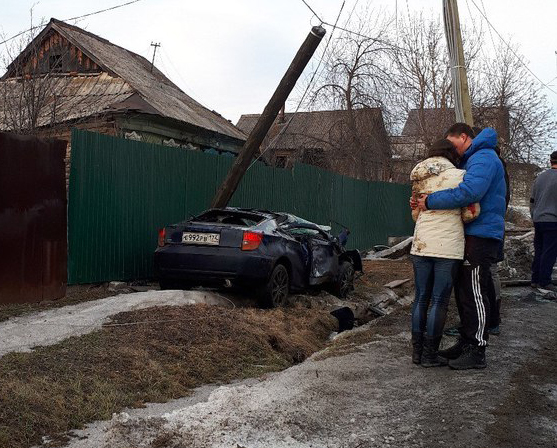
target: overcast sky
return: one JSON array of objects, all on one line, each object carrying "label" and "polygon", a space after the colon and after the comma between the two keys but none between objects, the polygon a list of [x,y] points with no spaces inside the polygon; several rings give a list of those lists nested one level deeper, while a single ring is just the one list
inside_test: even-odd
[{"label": "overcast sky", "polygon": [[[173,81],[196,100],[235,122],[242,113],[256,113],[262,110],[295,53],[312,25],[318,22],[300,0],[142,0],[134,4],[80,20],[77,25],[150,59],[153,53],[152,41],[162,43],[156,58],[156,65]],[[533,72],[557,91],[557,25],[557,0],[530,0],[526,2],[512,2],[508,0],[483,0],[488,18],[498,31],[520,44],[522,52],[530,62],[529,66]],[[63,20],[127,2],[124,0],[1,0],[0,32],[8,38],[30,26],[30,9],[34,5],[34,23],[53,17]],[[358,9],[368,4],[373,8],[406,14],[409,8],[441,17],[442,0],[346,0],[341,23],[347,18],[356,2]],[[307,0],[325,21],[334,22],[343,0]],[[479,20],[483,20],[474,6],[474,2],[482,8],[482,0],[459,0],[461,20],[465,23],[470,17],[470,12]],[[546,89],[548,98],[557,112],[557,95]],[[490,38],[486,48],[492,47]]]}]

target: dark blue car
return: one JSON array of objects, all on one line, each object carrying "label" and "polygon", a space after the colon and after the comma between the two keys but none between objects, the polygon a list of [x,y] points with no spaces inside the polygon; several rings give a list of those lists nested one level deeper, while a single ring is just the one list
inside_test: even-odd
[{"label": "dark blue car", "polygon": [[363,269],[359,251],[346,251],[326,228],[289,214],[249,209],[225,208],[209,210],[185,222],[165,227],[159,234],[159,245],[154,258],[156,275],[162,289],[180,289],[198,286],[236,286],[256,291],[265,305],[274,307],[283,305],[290,291],[298,292],[314,288],[323,288],[344,299],[353,289],[354,273]]}]

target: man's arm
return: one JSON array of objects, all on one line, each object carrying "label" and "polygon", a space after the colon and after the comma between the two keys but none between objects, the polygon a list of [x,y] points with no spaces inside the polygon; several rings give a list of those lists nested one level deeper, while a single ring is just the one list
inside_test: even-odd
[{"label": "man's arm", "polygon": [[426,205],[428,209],[453,209],[463,207],[481,200],[487,191],[490,185],[496,170],[493,158],[487,157],[475,157],[474,160],[470,160],[467,171],[462,182],[456,188],[444,190],[433,193],[428,196]]}]

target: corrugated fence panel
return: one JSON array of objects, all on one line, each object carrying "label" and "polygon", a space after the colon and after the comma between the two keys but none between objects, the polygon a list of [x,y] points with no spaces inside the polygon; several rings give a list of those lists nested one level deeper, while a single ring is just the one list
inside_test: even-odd
[{"label": "corrugated fence panel", "polygon": [[[179,222],[206,209],[233,162],[232,158],[178,148],[167,147],[111,137],[89,132],[74,130],[72,134],[72,145],[69,200],[69,280],[72,284],[148,278],[152,276],[152,256],[156,245],[158,229],[167,224]],[[412,234],[413,225],[408,208],[409,186],[378,182],[366,182],[342,176],[315,167],[300,164],[291,170],[269,167],[257,162],[244,177],[230,205],[289,212],[318,223],[332,226],[334,232],[339,232],[341,223],[351,229],[350,247],[367,249],[376,244],[385,244],[388,236]]]}]

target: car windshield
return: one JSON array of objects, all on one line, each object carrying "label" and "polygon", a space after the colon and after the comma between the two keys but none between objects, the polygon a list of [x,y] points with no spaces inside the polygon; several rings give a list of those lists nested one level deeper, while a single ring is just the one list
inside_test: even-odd
[{"label": "car windshield", "polygon": [[246,226],[250,227],[258,224],[265,220],[265,217],[260,215],[246,212],[221,210],[210,210],[194,218],[193,221],[198,222],[234,225]]}]

